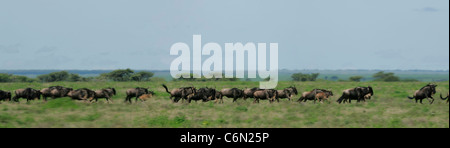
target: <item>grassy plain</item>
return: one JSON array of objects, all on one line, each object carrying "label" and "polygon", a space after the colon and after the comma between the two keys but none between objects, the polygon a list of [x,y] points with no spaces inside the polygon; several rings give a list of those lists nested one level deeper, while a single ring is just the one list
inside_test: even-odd
[{"label": "grassy plain", "polygon": [[[428,83],[422,82],[398,82],[394,83],[380,82],[334,82],[324,81],[322,82],[280,82],[278,87],[282,88],[294,85],[298,88],[299,92],[309,91],[316,88],[332,89],[335,95],[331,99],[332,103],[315,104],[311,102],[301,103],[294,101],[282,100],[278,103],[271,104],[267,101],[263,101],[259,104],[253,104],[251,100],[240,100],[233,104],[231,99],[225,99],[225,104],[214,104],[214,102],[195,102],[191,104],[181,103],[174,104],[169,100],[169,96],[160,85],[166,83],[170,89],[186,86],[207,87],[214,87],[218,89],[235,87],[240,88],[258,87],[258,82],[69,82],[47,83],[0,83],[0,90],[6,90],[11,91],[16,89],[29,87],[40,89],[55,85],[77,88],[83,88],[98,89],[108,87],[115,87],[119,94],[113,98],[114,103],[108,104],[104,99],[92,104],[81,101],[74,101],[68,98],[50,99],[47,103],[40,100],[28,103],[22,98],[20,103],[0,102],[0,128],[27,127],[85,127],[92,128],[96,127],[129,128],[133,127],[160,128],[164,127],[173,128],[449,128],[449,105],[439,98],[439,93],[446,94],[449,90],[449,82],[439,82],[435,104],[429,105],[425,99],[425,104],[417,104],[412,100],[407,99],[408,95],[412,95],[417,90]],[[340,97],[342,90],[359,86],[369,86],[374,87],[375,95],[372,100],[365,103],[337,104],[336,99]],[[156,92],[157,96],[145,102],[139,102],[131,104],[124,104],[125,90],[133,87],[146,87]]]}]

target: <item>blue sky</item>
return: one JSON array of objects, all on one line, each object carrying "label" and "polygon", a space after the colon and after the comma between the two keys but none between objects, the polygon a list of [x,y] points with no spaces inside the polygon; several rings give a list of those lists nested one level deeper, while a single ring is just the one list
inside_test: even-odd
[{"label": "blue sky", "polygon": [[51,0],[0,0],[0,69],[114,69],[123,68],[161,70],[167,70],[175,56],[169,55],[171,45],[178,42],[184,42],[192,45],[192,35],[201,33],[203,43],[216,42],[222,45],[231,42],[279,43],[279,69],[398,69],[449,70],[449,0],[268,0],[105,0],[73,0],[69,1]]}]

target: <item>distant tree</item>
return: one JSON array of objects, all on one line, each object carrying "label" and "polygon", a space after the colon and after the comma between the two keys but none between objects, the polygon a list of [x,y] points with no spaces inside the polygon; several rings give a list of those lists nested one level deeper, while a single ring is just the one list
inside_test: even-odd
[{"label": "distant tree", "polygon": [[141,72],[136,73],[131,76],[131,79],[134,81],[146,81],[150,80],[151,77],[153,77],[154,73],[145,71],[141,71]]},{"label": "distant tree", "polygon": [[0,73],[0,82],[10,82],[10,79],[11,75],[10,74]]},{"label": "distant tree", "polygon": [[68,80],[66,81],[74,82],[83,81],[83,78],[77,74],[72,74],[74,73],[70,74]]},{"label": "distant tree", "polygon": [[11,82],[32,82],[36,80],[34,79],[32,79],[25,76],[12,75],[10,78]]},{"label": "distant tree", "polygon": [[349,78],[350,81],[359,82],[360,82],[363,77],[361,76],[353,76]]},{"label": "distant tree", "polygon": [[55,72],[48,74],[43,75],[39,75],[37,78],[41,81],[46,82],[51,82],[64,81],[68,80],[69,76],[70,76],[68,72],[66,71],[61,71],[59,72]]},{"label": "distant tree", "polygon": [[320,74],[321,73],[314,73],[310,75],[309,81],[316,81],[318,77]]},{"label": "distant tree", "polygon": [[295,81],[316,81],[319,75],[320,75],[319,73],[307,74],[300,73],[296,73],[292,75],[291,74],[291,78]]},{"label": "distant tree", "polygon": [[131,80],[132,74],[133,76],[134,71],[130,69],[118,69],[120,70],[115,70],[111,72],[107,73],[101,74],[101,78],[102,76],[103,78],[115,81],[127,81]]},{"label": "distant tree", "polygon": [[384,71],[380,71],[382,72],[379,72],[373,75],[373,77],[376,79],[373,81],[377,81],[392,82],[396,82],[400,81],[400,78],[394,75],[396,74],[392,73],[384,73]]}]

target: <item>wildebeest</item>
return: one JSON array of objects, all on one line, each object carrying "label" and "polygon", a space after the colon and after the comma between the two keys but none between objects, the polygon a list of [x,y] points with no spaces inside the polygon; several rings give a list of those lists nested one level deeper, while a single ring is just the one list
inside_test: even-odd
[{"label": "wildebeest", "polygon": [[191,103],[192,100],[199,101],[197,100],[202,100],[204,102],[211,101],[209,100],[214,100],[216,97],[216,90],[212,88],[201,88],[197,90],[196,93],[192,94],[189,96],[187,98],[188,103]]},{"label": "wildebeest", "polygon": [[96,102],[97,102],[99,98],[106,98],[107,102],[110,102],[110,99],[112,103],[111,96],[112,98],[115,94],[116,96],[116,92],[115,88],[104,88],[106,89],[96,90],[95,92],[95,96],[94,98]]},{"label": "wildebeest", "polygon": [[50,86],[52,87],[42,89],[40,92],[42,93],[42,98],[43,96],[44,101],[47,101],[47,97],[51,97],[52,99],[64,97],[67,97],[67,94],[74,89],[70,88],[66,88],[61,86]]},{"label": "wildebeest", "polygon": [[333,96],[333,92],[331,91],[327,91],[329,90],[317,93],[315,98],[316,98],[314,102],[315,104],[316,100],[317,100],[322,103],[323,103],[324,100],[328,100],[326,101],[330,102],[329,99],[329,97]]},{"label": "wildebeest", "polygon": [[358,87],[351,89],[344,90],[342,95],[337,101],[338,103],[347,102],[351,103],[351,100],[357,100],[357,102],[360,102],[361,100],[365,101],[364,97],[369,94],[372,96],[374,95],[373,88],[370,86],[366,87]]},{"label": "wildebeest", "polygon": [[254,96],[253,96],[255,91],[257,91],[261,89],[256,87],[254,88],[248,88],[243,90],[243,99],[246,100],[248,98],[254,98]]},{"label": "wildebeest", "polygon": [[28,88],[24,89],[19,89],[15,91],[15,95],[12,100],[16,101],[14,102],[19,102],[19,98],[23,98],[27,99],[27,102],[29,102],[29,100],[36,100],[36,99],[40,100],[41,94],[42,93],[38,90],[36,90],[31,88]]},{"label": "wildebeest", "polygon": [[443,100],[447,100],[447,103],[449,103],[449,93],[448,93],[446,98],[443,98],[442,94],[440,94],[440,98]]},{"label": "wildebeest", "polygon": [[230,89],[222,89],[220,92],[219,103],[223,103],[223,98],[224,96],[228,98],[233,98],[233,102],[236,102],[237,99],[242,98],[243,98],[244,94],[243,90],[236,88],[232,88]]},{"label": "wildebeest", "polygon": [[94,99],[95,97],[95,91],[93,91],[89,89],[85,88],[80,88],[82,89],[73,90],[68,93],[67,96],[73,99],[74,100],[90,100],[90,101]]},{"label": "wildebeest", "polygon": [[366,100],[370,100],[372,96],[372,94],[368,94],[364,96],[364,102]]},{"label": "wildebeest", "polygon": [[288,99],[290,102],[293,95],[298,95],[298,93],[296,87],[291,86],[291,87],[286,88],[282,90],[278,90],[278,98],[282,99],[284,98],[288,98]]},{"label": "wildebeest", "polygon": [[254,103],[259,103],[259,100],[269,100],[270,103],[273,103],[276,99],[279,103],[278,95],[278,91],[273,89],[261,89],[259,90],[254,92],[254,99],[255,97]]},{"label": "wildebeest", "polygon": [[154,96],[156,94],[152,91],[149,91],[148,94],[144,94],[139,97],[139,100],[141,100],[141,102],[146,101]]},{"label": "wildebeest", "polygon": [[4,91],[0,90],[0,101],[10,101],[12,96],[11,93],[12,92]]},{"label": "wildebeest", "polygon": [[170,92],[169,93],[168,87],[164,84],[161,85],[165,88],[166,92],[170,94],[170,98],[174,104],[175,103],[177,102],[181,99],[187,99],[187,95],[188,96],[195,93],[196,92],[196,88],[194,87],[184,87],[176,89],[174,89]]},{"label": "wildebeest", "polygon": [[434,99],[433,97],[436,93],[436,89],[437,85],[433,84],[429,84],[423,87],[419,90],[418,90],[414,93],[413,97],[410,97],[408,96],[409,99],[415,99],[417,104],[418,102],[419,99],[421,104],[422,104],[423,99],[428,99],[431,105],[434,101]]},{"label": "wildebeest", "polygon": [[313,100],[312,101],[316,100],[316,97],[317,93],[325,92],[328,90],[320,89],[314,89],[311,91],[307,92],[303,92],[301,97],[296,101],[299,102],[303,102],[301,101],[305,102],[309,100]]},{"label": "wildebeest", "polygon": [[136,88],[128,89],[126,92],[127,98],[126,96],[125,102],[129,101],[127,102],[132,103],[131,98],[136,97],[136,101],[134,102],[137,102],[138,98],[143,95],[145,94],[149,94],[149,92],[147,88],[142,88],[138,87]]}]

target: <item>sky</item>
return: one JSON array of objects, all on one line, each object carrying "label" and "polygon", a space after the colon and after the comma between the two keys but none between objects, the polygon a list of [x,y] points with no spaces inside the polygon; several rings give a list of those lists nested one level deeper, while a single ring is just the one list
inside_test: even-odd
[{"label": "sky", "polygon": [[225,43],[247,42],[262,43],[279,43],[279,69],[310,69],[336,70],[341,69],[360,69],[409,70],[413,69],[428,70],[449,70],[449,0],[443,0],[65,0],[0,0],[0,70],[47,69],[76,69],[83,70],[106,69],[125,69],[168,70],[172,61],[178,56],[170,56],[170,47],[177,42],[185,42],[192,47],[192,36],[198,34],[202,35],[202,43],[215,42],[224,47]]}]

